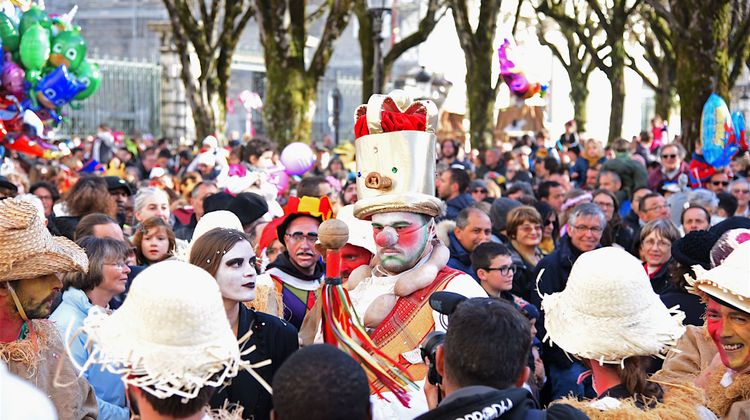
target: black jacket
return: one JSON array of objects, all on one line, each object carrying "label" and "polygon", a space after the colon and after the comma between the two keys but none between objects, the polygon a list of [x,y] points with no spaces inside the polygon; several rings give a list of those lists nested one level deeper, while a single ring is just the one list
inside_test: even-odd
[{"label": "black jacket", "polygon": [[[256,346],[255,351],[243,356],[242,359],[251,363],[256,363],[267,359],[271,359],[271,364],[254,370],[270,385],[275,373],[288,356],[298,349],[297,331],[292,325],[272,315],[254,311],[240,304],[238,339],[243,337],[252,327],[253,333],[249,339],[241,345],[240,351]],[[219,388],[210,401],[210,407],[216,409],[222,407],[226,400],[231,404],[236,403],[243,407],[243,418],[252,418],[258,420],[270,419],[270,412],[273,407],[271,395],[245,370],[241,369],[239,374],[230,380],[226,386]]]},{"label": "black jacket", "polygon": [[527,389],[521,388],[511,388],[499,390],[483,386],[475,386],[456,391],[462,396],[454,397],[448,396],[438,407],[416,418],[415,420],[444,420],[467,419],[503,419],[514,420],[537,419],[589,419],[584,413],[570,406],[563,404],[556,404],[545,410],[539,410],[535,401]]},{"label": "black jacket", "polygon": [[705,312],[705,304],[701,300],[699,296],[690,293],[675,286],[672,286],[665,292],[659,295],[661,300],[668,309],[678,305],[680,310],[684,312],[686,317],[682,325],[689,325],[700,326],[704,325],[703,316]]},{"label": "black jacket", "polygon": [[460,211],[474,204],[475,202],[472,196],[467,193],[463,193],[457,197],[446,201],[446,215],[440,220],[456,220]]},{"label": "black jacket", "polygon": [[[545,270],[538,283],[538,288],[536,292],[532,291],[529,301],[541,310],[541,299],[540,294],[549,294],[564,291],[571,269],[575,261],[583,253],[572,245],[569,236],[564,235],[560,240],[557,248],[538,263],[534,271],[534,279],[538,278],[539,272]],[[547,341],[543,345],[543,359],[545,364],[552,365],[565,369],[570,367],[573,363],[557,345],[551,345]],[[544,325],[544,313],[540,310],[540,319],[536,321],[537,331],[537,337],[542,341],[547,332]]]},{"label": "black jacket", "polygon": [[536,293],[535,279],[534,272],[534,267],[529,263],[516,251],[511,242],[508,242],[508,248],[511,254],[512,262],[516,270],[513,277],[513,285],[511,291],[511,293],[527,301],[530,301],[531,295]]}]

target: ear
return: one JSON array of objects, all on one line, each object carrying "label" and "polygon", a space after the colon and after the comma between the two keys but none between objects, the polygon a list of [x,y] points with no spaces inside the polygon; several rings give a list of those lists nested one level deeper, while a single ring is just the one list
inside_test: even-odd
[{"label": "ear", "polygon": [[436,350],[436,369],[441,377],[445,378],[445,362],[444,347],[441,343]]},{"label": "ear", "polygon": [[454,227],[453,232],[455,236],[458,236],[459,232],[462,230],[457,227]]},{"label": "ear", "polygon": [[485,269],[481,268],[480,268],[476,270],[477,277],[481,280],[479,281],[484,281],[486,280],[487,272]]},{"label": "ear", "polygon": [[530,368],[527,366],[525,366],[522,371],[515,383],[516,387],[523,387],[530,375]]},{"label": "ear", "polygon": [[252,155],[254,156],[249,156],[249,162],[251,165],[255,165],[259,159],[259,157]]}]

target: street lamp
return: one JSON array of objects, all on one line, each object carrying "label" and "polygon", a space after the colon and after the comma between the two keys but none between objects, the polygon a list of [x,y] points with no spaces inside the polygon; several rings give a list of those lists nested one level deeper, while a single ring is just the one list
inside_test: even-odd
[{"label": "street lamp", "polygon": [[381,46],[383,39],[381,35],[382,31],[383,15],[390,12],[392,8],[392,0],[367,0],[367,11],[372,20],[372,32],[374,52],[373,57],[373,93],[378,94],[382,93],[383,79],[383,60]]},{"label": "street lamp", "polygon": [[329,95],[328,107],[329,115],[330,115],[329,122],[334,138],[334,145],[338,146],[339,142],[339,129],[340,117],[342,105],[342,96],[340,91],[336,85],[331,91]]},{"label": "street lamp", "polygon": [[432,93],[431,84],[432,80],[432,76],[429,72],[428,73],[423,65],[420,70],[414,77],[417,89],[421,93],[424,98],[430,98]]}]

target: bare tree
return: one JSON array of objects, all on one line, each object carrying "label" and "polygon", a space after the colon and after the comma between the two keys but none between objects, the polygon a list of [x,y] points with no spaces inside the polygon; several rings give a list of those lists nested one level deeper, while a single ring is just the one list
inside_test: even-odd
[{"label": "bare tree", "polygon": [[[447,10],[447,0],[429,0],[424,16],[420,19],[417,30],[394,44],[383,58],[384,85],[389,78],[393,65],[397,59],[410,49],[426,41],[428,37]],[[355,0],[353,9],[359,24],[358,37],[362,60],[362,100],[365,104],[373,92],[373,68],[374,62],[373,53],[374,43],[373,45],[372,23],[366,7],[366,0]],[[379,90],[384,91],[385,86],[381,86]]]},{"label": "bare tree", "polygon": [[621,136],[623,120],[623,112],[625,92],[624,75],[626,58],[625,45],[625,36],[628,20],[643,0],[586,0],[597,19],[595,26],[603,30],[604,36],[595,38],[600,41],[596,46],[592,30],[584,25],[579,23],[574,17],[553,8],[551,0],[543,0],[538,7],[539,11],[561,23],[573,27],[586,48],[590,53],[594,63],[598,69],[605,73],[610,83],[611,93],[609,132],[609,142]]},{"label": "bare tree", "polygon": [[655,92],[655,114],[667,120],[676,102],[676,60],[671,38],[671,33],[667,21],[656,13],[649,7],[642,7],[640,13],[642,26],[641,30],[631,32],[638,40],[643,49],[643,58],[650,68],[652,73],[656,76],[656,81],[649,77],[632,56],[628,55],[627,65],[640,76],[644,83]]},{"label": "bare tree", "polygon": [[[316,99],[318,82],[323,76],[333,51],[334,45],[348,24],[354,0],[325,0],[315,9],[308,13],[305,0],[252,0],[260,32],[266,68],[266,88],[263,111],[264,121],[268,135],[282,147],[292,141],[310,141],[311,123],[307,110]],[[305,51],[308,38],[308,24],[325,16],[325,20],[317,48],[312,53],[308,66],[305,62]]]},{"label": "bare tree", "polygon": [[[548,47],[565,69],[571,85],[570,97],[573,103],[575,119],[580,132],[585,131],[586,115],[586,104],[589,93],[587,84],[592,71],[596,68],[589,52],[576,31],[577,26],[571,26],[569,21],[557,21],[560,33],[565,41],[565,49],[560,48],[560,46],[548,38],[549,29],[547,20],[540,16],[537,33],[540,44]],[[572,15],[579,24],[587,28],[588,33],[596,33],[590,9],[579,1],[575,1],[572,5],[573,11]],[[557,13],[564,14],[567,2],[563,0],[551,1],[546,4]]]},{"label": "bare tree", "polygon": [[750,35],[750,2],[746,0],[646,0],[656,13],[668,23],[671,35],[671,42],[676,56],[676,88],[680,98],[682,137],[683,144],[691,153],[701,145],[700,132],[701,116],[704,103],[713,91],[728,100],[730,96],[730,89],[748,59],[748,39]]},{"label": "bare tree", "polygon": [[[211,134],[223,136],[226,122],[226,107],[232,59],[242,32],[253,15],[249,0],[213,0],[209,1],[163,0],[169,15],[174,41],[181,64],[181,78],[185,86],[187,99],[191,108],[198,138]],[[200,69],[200,75],[195,75],[191,70],[191,54],[196,58]]]}]

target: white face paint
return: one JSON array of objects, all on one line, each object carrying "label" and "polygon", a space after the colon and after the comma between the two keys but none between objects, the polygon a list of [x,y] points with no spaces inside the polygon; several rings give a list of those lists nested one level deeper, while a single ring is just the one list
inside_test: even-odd
[{"label": "white face paint", "polygon": [[222,258],[218,269],[215,276],[223,298],[229,300],[241,302],[245,302],[254,300],[256,295],[255,286],[256,277],[255,260],[255,255],[252,247],[249,242],[242,240],[234,245]]}]

